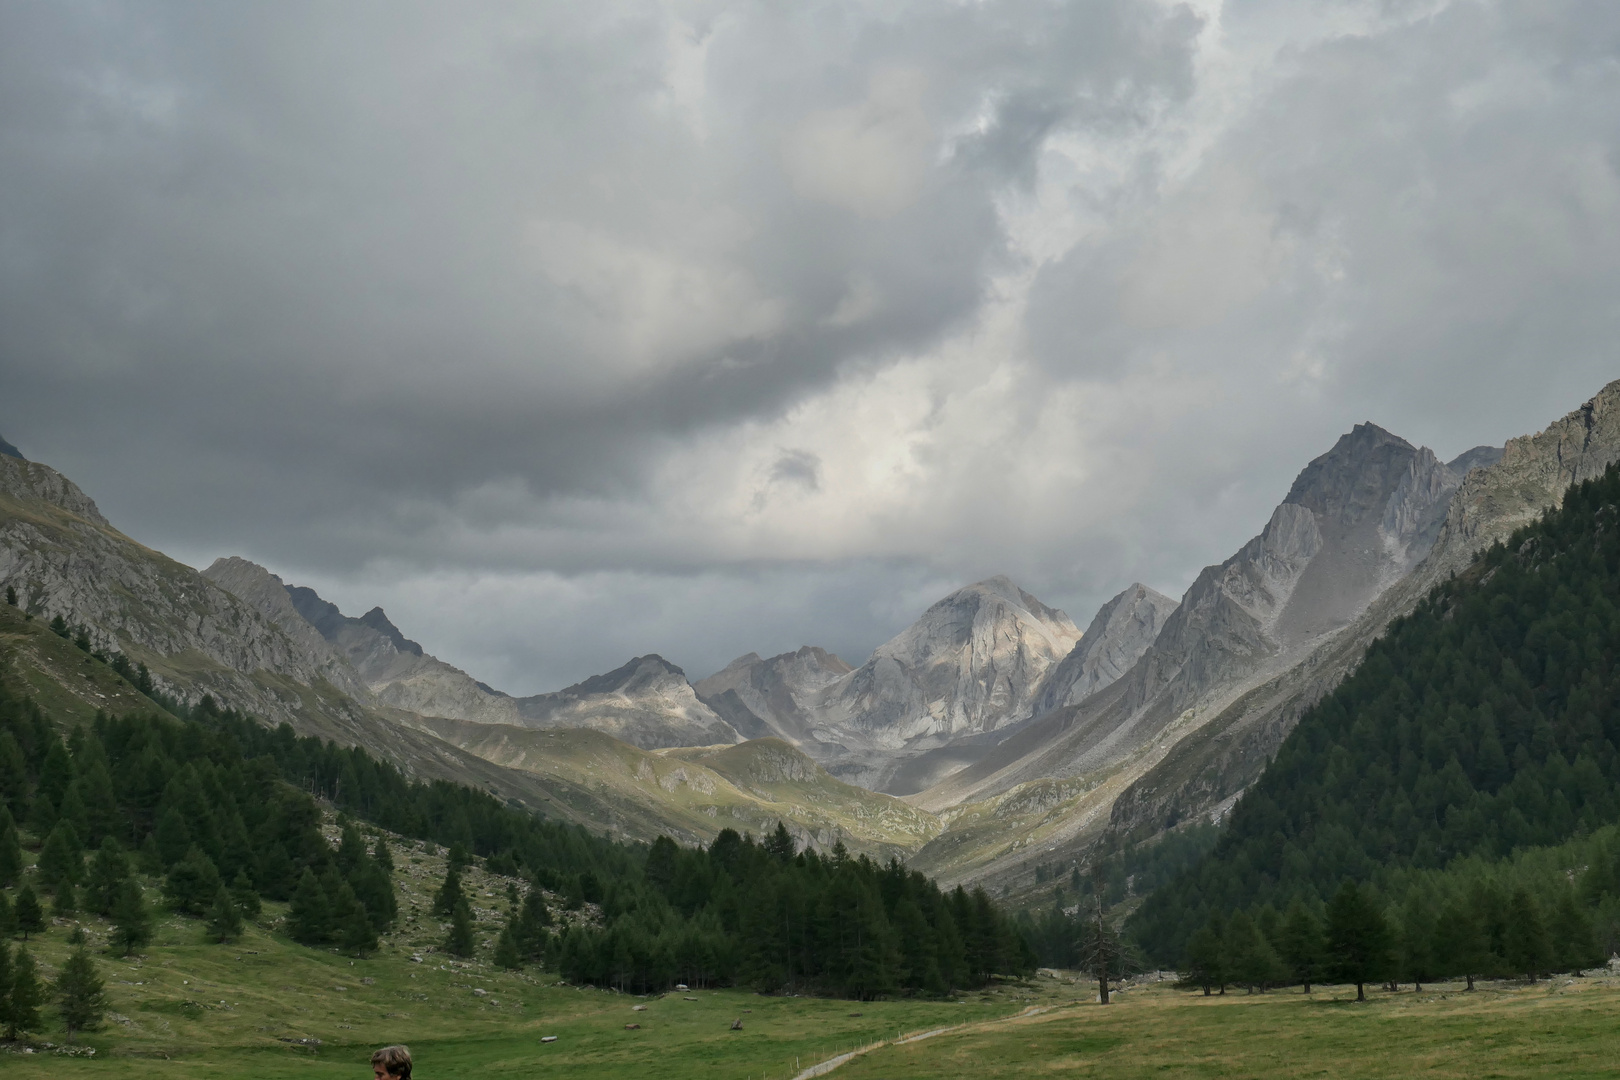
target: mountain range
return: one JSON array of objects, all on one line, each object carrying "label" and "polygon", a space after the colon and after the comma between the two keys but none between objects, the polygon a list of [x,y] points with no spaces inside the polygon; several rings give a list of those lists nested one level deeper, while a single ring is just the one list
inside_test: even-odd
[{"label": "mountain range", "polygon": [[375,608],[357,617],[244,558],[222,558],[200,573],[125,537],[69,479],[0,445],[0,583],[16,590],[21,617],[0,621],[7,662],[39,691],[64,694],[85,711],[129,701],[128,687],[88,686],[42,626],[57,616],[86,633],[95,650],[147,666],[157,691],[190,701],[207,694],[270,722],[365,748],[413,774],[472,782],[544,812],[635,837],[703,841],[727,825],[762,832],[780,817],[803,842],[897,855],[945,881],[982,881],[1014,894],[1032,886],[1041,869],[1078,863],[1103,837],[1139,842],[1192,821],[1217,819],[1255,777],[1303,711],[1339,683],[1382,629],[1479,550],[1554,505],[1571,481],[1595,475],[1620,456],[1620,382],[1543,431],[1445,461],[1370,423],[1358,425],[1304,467],[1257,536],[1199,574],[1178,601],[1135,582],[1098,609],[1082,633],[1071,619],[1001,575],[965,587],[940,600],[858,666],[814,645],[767,658],[750,653],[698,681],[654,653],[550,694],[512,697],[428,653]]}]

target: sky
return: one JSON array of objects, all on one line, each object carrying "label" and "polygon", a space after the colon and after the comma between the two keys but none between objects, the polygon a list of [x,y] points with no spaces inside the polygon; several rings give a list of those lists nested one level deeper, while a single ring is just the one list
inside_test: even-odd
[{"label": "sky", "polygon": [[86,3],[0,4],[0,435],[79,482],[123,531],[194,566],[241,554],[359,614],[377,604],[426,649],[513,694],[554,689],[655,651],[700,678],[741,654],[822,645],[856,662],[955,587],[1003,572],[1080,623],[1133,580],[1175,595],[1259,530],[1303,464],[1368,419],[1446,458],[1542,428],[1620,375],[1620,6],[1606,0],[1204,0],[510,3]]}]

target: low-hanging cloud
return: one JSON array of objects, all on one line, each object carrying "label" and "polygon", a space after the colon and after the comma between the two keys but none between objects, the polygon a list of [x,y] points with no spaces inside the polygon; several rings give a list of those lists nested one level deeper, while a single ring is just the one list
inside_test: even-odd
[{"label": "low-hanging cloud", "polygon": [[127,531],[192,562],[242,552],[359,610],[381,602],[427,647],[516,692],[548,688],[655,650],[703,674],[740,652],[821,643],[859,657],[948,586],[1004,570],[1084,624],[1095,605],[1135,578],[1172,592],[1256,531],[1298,467],[1364,418],[1447,454],[1538,427],[1613,377],[1620,318],[1620,12],[1603,3],[1502,1],[1320,3],[1009,0],[972,5],[699,3],[32,6],[0,10],[0,433],[81,481]]}]

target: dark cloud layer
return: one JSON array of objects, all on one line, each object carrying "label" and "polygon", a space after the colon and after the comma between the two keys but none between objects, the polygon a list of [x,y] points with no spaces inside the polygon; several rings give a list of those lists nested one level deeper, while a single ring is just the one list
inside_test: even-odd
[{"label": "dark cloud layer", "polygon": [[1255,532],[1300,465],[1364,418],[1449,454],[1538,427],[1614,377],[1620,313],[1620,13],[1602,2],[1012,3],[499,5],[13,5],[0,9],[0,433],[83,482],[129,532],[191,561],[244,552],[360,611],[379,601],[426,646],[513,690],[542,690],[656,649],[702,674],[740,652],[820,642],[860,656],[951,584],[1006,570],[1083,623],[1097,603],[1134,578],[1172,591]]}]

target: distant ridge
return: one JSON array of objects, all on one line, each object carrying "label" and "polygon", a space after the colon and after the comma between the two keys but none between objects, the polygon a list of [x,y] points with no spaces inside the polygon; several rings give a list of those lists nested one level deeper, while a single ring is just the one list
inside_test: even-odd
[{"label": "distant ridge", "polygon": [[8,456],[22,460],[27,460],[17,447],[5,440],[3,436],[0,436],[0,455]]}]

